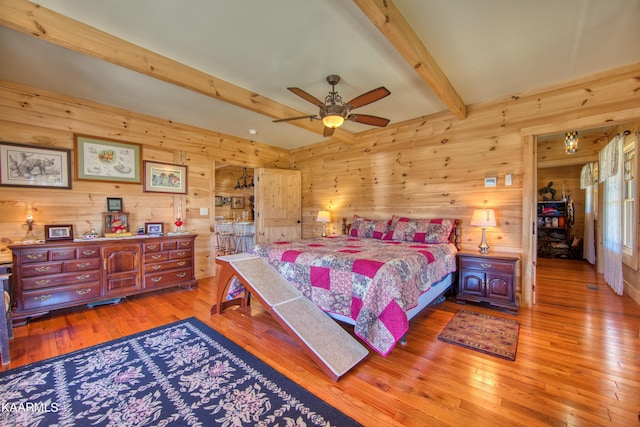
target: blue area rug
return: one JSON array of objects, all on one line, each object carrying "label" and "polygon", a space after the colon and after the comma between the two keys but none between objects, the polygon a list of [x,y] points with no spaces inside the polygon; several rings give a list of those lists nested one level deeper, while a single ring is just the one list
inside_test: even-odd
[{"label": "blue area rug", "polygon": [[274,426],[360,426],[355,421],[302,388],[197,319],[192,318],[13,370],[0,373],[0,426],[144,426],[149,425],[172,426],[240,426],[249,425]]}]

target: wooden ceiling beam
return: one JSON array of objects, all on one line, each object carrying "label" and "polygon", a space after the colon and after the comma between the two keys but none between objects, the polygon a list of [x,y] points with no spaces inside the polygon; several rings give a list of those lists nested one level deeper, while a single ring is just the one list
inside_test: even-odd
[{"label": "wooden ceiling beam", "polygon": [[467,118],[466,106],[457,92],[431,55],[397,8],[391,0],[353,0],[356,4],[396,49],[410,64],[456,117],[461,120]]},{"label": "wooden ceiling beam", "polygon": [[[25,0],[2,0],[0,4],[0,25],[24,33],[77,52],[103,60],[160,80],[170,83],[275,119],[281,119],[309,114],[294,109],[253,92],[220,79],[136,45],[32,3]],[[320,120],[297,120],[291,124],[315,133],[322,135],[324,128]],[[353,143],[356,135],[343,129],[336,129],[332,138],[347,143]]]}]

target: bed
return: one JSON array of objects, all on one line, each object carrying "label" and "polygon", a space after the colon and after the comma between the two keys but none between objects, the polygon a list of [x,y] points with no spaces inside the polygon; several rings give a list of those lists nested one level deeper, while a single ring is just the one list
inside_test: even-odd
[{"label": "bed", "polygon": [[446,292],[454,282],[457,247],[452,242],[452,236],[458,236],[457,221],[449,219],[413,219],[395,216],[388,220],[373,220],[356,216],[348,235],[308,239],[292,242],[277,242],[269,244],[259,244],[254,247],[253,253],[265,259],[286,279],[324,311],[338,320],[354,325],[354,333],[385,358],[408,330],[410,319]]}]

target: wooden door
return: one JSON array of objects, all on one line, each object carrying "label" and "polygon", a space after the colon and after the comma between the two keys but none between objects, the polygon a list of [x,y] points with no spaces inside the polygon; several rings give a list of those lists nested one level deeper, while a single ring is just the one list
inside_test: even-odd
[{"label": "wooden door", "polygon": [[140,280],[140,269],[139,265],[140,255],[140,246],[137,244],[126,244],[117,246],[106,246],[102,248],[102,257],[104,261],[103,282],[104,296],[124,294],[141,289]]},{"label": "wooden door", "polygon": [[301,238],[301,172],[296,170],[257,168],[254,171],[255,193],[255,223],[256,243],[269,243],[277,241],[286,241],[297,240]]}]

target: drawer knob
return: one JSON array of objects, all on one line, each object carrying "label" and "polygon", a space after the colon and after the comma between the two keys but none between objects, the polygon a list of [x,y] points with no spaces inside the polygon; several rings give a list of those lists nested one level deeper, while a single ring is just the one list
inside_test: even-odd
[{"label": "drawer knob", "polygon": [[156,260],[162,258],[162,256],[160,255],[154,255],[153,254],[152,259]]},{"label": "drawer knob", "polygon": [[151,267],[153,268],[151,269],[157,270],[161,268],[163,266],[159,265],[155,265]]},{"label": "drawer knob", "polygon": [[38,272],[45,272],[50,270],[52,268],[49,266],[44,266],[40,267],[37,267],[35,270]]},{"label": "drawer knob", "polygon": [[85,295],[91,292],[91,288],[87,288],[79,290],[78,291],[77,289],[76,294],[81,295]]},{"label": "drawer knob", "polygon": [[482,268],[486,268],[487,269],[492,267],[492,265],[488,263],[482,263],[480,264]]},{"label": "drawer knob", "polygon": [[186,254],[186,252],[182,251],[177,253],[178,256],[182,256]]},{"label": "drawer knob", "polygon": [[182,266],[186,265],[186,262],[185,261],[181,261],[177,263],[179,265],[177,266]]},{"label": "drawer knob", "polygon": [[152,245],[147,245],[147,248],[150,249],[156,249],[157,247],[157,245],[155,244],[150,244]]},{"label": "drawer knob", "polygon": [[76,276],[76,279],[81,280],[85,280],[89,278],[91,276],[89,275],[80,275]]},{"label": "drawer knob", "polygon": [[178,273],[176,276],[180,278],[182,278],[186,276],[186,273],[184,272],[182,273]]},{"label": "drawer knob", "polygon": [[44,286],[48,284],[51,280],[47,279],[40,279],[42,280],[38,280],[34,283],[38,286]]},{"label": "drawer knob", "polygon": [[50,294],[48,295],[43,295],[35,297],[34,298],[35,301],[39,302],[43,302],[48,300],[52,298],[52,295]]},{"label": "drawer knob", "polygon": [[161,281],[162,279],[162,277],[155,277],[150,280],[155,283],[156,283]]},{"label": "drawer knob", "polygon": [[85,268],[89,266],[91,264],[87,263],[78,263],[75,265],[79,268]]},{"label": "drawer knob", "polygon": [[180,242],[180,246],[183,247],[188,247],[190,246],[190,242]]},{"label": "drawer knob", "polygon": [[83,250],[82,254],[86,256],[93,255],[97,252],[94,250]]},{"label": "drawer knob", "polygon": [[39,259],[43,257],[45,255],[41,253],[39,254],[28,254],[26,255],[28,259],[33,260]]}]

